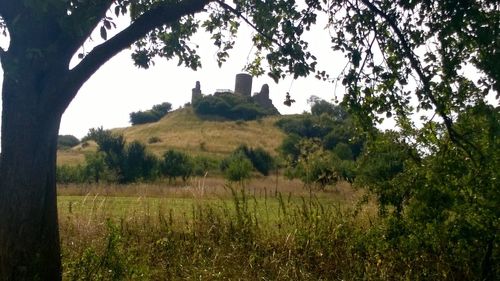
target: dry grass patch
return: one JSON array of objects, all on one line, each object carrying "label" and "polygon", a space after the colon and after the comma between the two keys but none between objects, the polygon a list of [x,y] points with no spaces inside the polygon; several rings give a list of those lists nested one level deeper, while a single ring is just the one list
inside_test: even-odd
[{"label": "dry grass patch", "polygon": [[[137,140],[146,144],[151,150],[159,155],[168,149],[176,149],[196,155],[214,156],[220,158],[230,153],[239,145],[244,144],[253,147],[262,147],[271,154],[276,155],[276,151],[285,136],[274,124],[278,117],[269,117],[261,120],[244,122],[240,121],[213,121],[201,120],[194,114],[190,108],[185,108],[170,113],[158,122],[117,129],[113,131],[123,134],[128,141]],[[151,137],[160,138],[159,142],[148,144]]]}]

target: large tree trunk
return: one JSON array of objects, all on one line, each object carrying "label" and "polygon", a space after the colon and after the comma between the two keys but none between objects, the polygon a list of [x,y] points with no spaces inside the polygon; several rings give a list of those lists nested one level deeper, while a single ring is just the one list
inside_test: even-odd
[{"label": "large tree trunk", "polygon": [[49,108],[43,101],[43,95],[40,91],[39,83],[42,76],[34,74],[27,69],[8,69],[4,67],[5,73],[2,93],[3,99],[0,169],[0,280],[61,280],[60,250],[57,213],[57,202],[55,176],[57,138],[62,111]]}]

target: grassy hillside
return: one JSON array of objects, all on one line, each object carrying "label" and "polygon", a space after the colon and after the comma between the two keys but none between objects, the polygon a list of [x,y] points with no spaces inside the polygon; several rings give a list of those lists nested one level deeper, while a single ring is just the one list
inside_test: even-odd
[{"label": "grassy hillside", "polygon": [[[184,151],[194,155],[204,155],[213,157],[222,158],[242,143],[252,147],[261,147],[276,156],[276,150],[284,138],[285,134],[273,125],[280,116],[269,117],[256,121],[214,121],[202,120],[193,113],[191,108],[183,108],[170,113],[158,122],[122,128],[112,129],[117,133],[123,134],[128,142],[137,140],[147,145],[150,151],[160,155],[165,151],[172,148]],[[95,144],[91,144],[87,147],[78,147],[58,153],[58,164],[82,163],[85,151],[95,150]],[[158,142],[150,143],[150,138],[158,138]]]}]

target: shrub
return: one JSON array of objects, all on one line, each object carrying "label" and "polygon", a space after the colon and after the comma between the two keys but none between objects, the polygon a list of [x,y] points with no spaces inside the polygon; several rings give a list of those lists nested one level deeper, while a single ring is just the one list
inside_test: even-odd
[{"label": "shrub", "polygon": [[89,153],[85,155],[85,166],[84,170],[85,176],[86,181],[91,182],[99,183],[105,174],[107,169],[105,161],[105,154],[102,152],[97,152],[93,153]]},{"label": "shrub", "polygon": [[60,149],[70,148],[75,146],[79,144],[80,143],[79,139],[72,135],[59,135],[58,137],[57,148]]},{"label": "shrub", "polygon": [[250,177],[252,168],[252,164],[245,154],[241,152],[237,152],[239,153],[232,154],[227,161],[227,167],[224,172],[226,179],[232,182],[242,182]]},{"label": "shrub", "polygon": [[193,164],[193,175],[199,176],[203,176],[210,171],[215,171],[219,169],[219,161],[215,159],[203,156],[196,156],[191,159]]},{"label": "shrub", "polygon": [[137,141],[135,141],[127,145],[123,136],[121,135],[113,135],[110,130],[96,129],[91,129],[87,137],[96,141],[99,147],[98,151],[103,153],[105,164],[110,173],[114,174],[117,180],[121,183],[126,183],[141,180],[151,180],[155,178],[157,174],[158,161],[155,156],[147,152],[145,145]]},{"label": "shrub", "polygon": [[323,189],[328,185],[335,184],[339,178],[338,173],[335,169],[334,156],[331,152],[325,151],[317,141],[303,140],[300,144],[300,155],[295,166],[290,166],[286,173],[288,177],[295,178],[299,178],[308,187],[316,186]]},{"label": "shrub", "polygon": [[138,112],[134,112],[130,113],[130,121],[132,125],[137,125],[141,124],[152,123],[157,121],[162,118],[161,117],[151,111],[136,111]]},{"label": "shrub", "polygon": [[156,136],[152,136],[154,137],[150,137],[148,140],[148,143],[151,144],[157,143],[161,142],[161,138],[160,138]]},{"label": "shrub", "polygon": [[379,134],[376,140],[369,143],[365,152],[360,158],[358,162],[358,175],[356,179],[356,184],[367,188],[371,191],[376,194],[381,208],[381,212],[385,214],[386,206],[394,206],[397,213],[402,211],[404,201],[408,199],[409,193],[408,186],[401,184],[398,179],[405,169],[411,148],[407,145],[398,141],[398,134],[395,132],[388,132],[383,134]]},{"label": "shrub", "polygon": [[61,166],[57,166],[56,171],[56,182],[59,183],[65,184],[72,183],[80,183],[84,182],[83,171],[83,167],[79,165],[75,166],[63,165]]},{"label": "shrub", "polygon": [[240,145],[233,153],[233,154],[241,152],[251,161],[253,167],[260,173],[265,176],[269,175],[269,172],[273,169],[275,165],[273,157],[266,151],[263,148],[259,147],[255,149],[249,147],[245,145]]},{"label": "shrub", "polygon": [[156,122],[162,118],[171,110],[172,106],[169,102],[165,102],[164,103],[156,105],[153,106],[152,109],[145,111],[139,111],[130,113],[130,121],[132,125],[144,124],[149,123]]}]

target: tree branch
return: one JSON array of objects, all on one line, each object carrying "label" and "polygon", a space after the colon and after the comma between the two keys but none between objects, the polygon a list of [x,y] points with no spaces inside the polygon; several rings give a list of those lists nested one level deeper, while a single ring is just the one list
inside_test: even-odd
[{"label": "tree branch", "polygon": [[[186,0],[175,3],[167,3],[159,5],[146,12],[138,18],[128,27],[110,39],[93,49],[76,67],[71,70],[69,75],[62,87],[62,91],[58,91],[59,96],[55,97],[54,101],[62,102],[62,106],[66,107],[76,94],[77,90],[106,62],[114,56],[131,45],[152,30],[163,25],[168,25],[181,19],[183,16],[200,12],[206,5],[215,0]],[[67,95],[61,98],[61,94]]]},{"label": "tree branch", "polygon": [[401,30],[398,26],[395,20],[387,14],[382,11],[376,6],[368,0],[361,0],[370,10],[378,15],[384,19],[390,26],[395,33],[400,42],[403,49],[404,56],[409,60],[412,67],[417,74],[423,85],[423,90],[425,94],[436,107],[437,113],[443,118],[445,125],[450,133],[454,133],[454,130],[452,128],[452,120],[446,113],[443,105],[438,102],[436,98],[432,93],[430,84],[431,80],[423,71],[420,62],[410,47],[409,44]]},{"label": "tree branch", "polygon": [[[67,17],[68,24],[72,30],[81,29],[76,32],[71,32],[70,34],[76,36],[69,39],[65,37],[59,39],[60,45],[66,45],[68,60],[68,62],[89,37],[100,21],[106,16],[106,12],[110,9],[114,1],[100,1],[99,3],[90,5],[91,4],[85,5],[86,2],[83,2],[80,7],[76,8],[71,15]],[[63,42],[70,42],[66,44]]]},{"label": "tree branch", "polygon": [[460,147],[468,154],[471,159],[473,158],[467,146],[477,151],[482,158],[483,156],[479,149],[472,143],[461,136],[453,127],[453,122],[450,116],[446,114],[444,106],[441,104],[433,94],[431,88],[431,78],[425,74],[417,57],[413,51],[398,25],[396,21],[387,14],[382,11],[376,6],[368,0],[361,0],[361,2],[367,6],[370,10],[384,19],[390,26],[395,33],[401,44],[403,49],[403,54],[410,62],[411,66],[417,74],[423,85],[423,92],[429,99],[436,108],[436,111],[443,120],[445,126],[449,134],[450,140]]},{"label": "tree branch", "polygon": [[281,44],[271,36],[263,32],[240,12],[234,8],[223,1],[221,0],[216,0],[217,3],[223,8],[227,10],[228,10],[234,14],[239,18],[240,18],[247,23],[250,27],[256,31],[261,35],[271,42],[275,43],[279,46],[281,46]]}]

